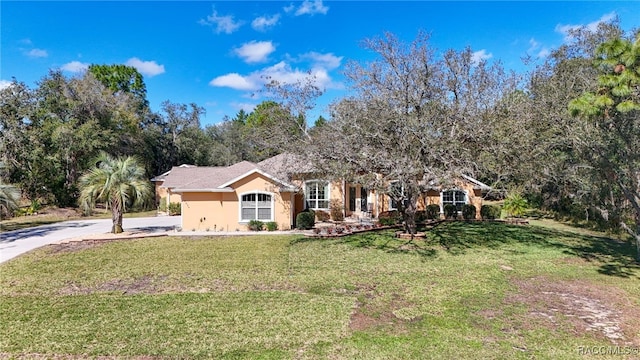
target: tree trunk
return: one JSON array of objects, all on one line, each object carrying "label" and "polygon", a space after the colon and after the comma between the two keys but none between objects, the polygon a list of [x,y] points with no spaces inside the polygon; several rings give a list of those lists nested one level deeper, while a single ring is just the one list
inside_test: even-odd
[{"label": "tree trunk", "polygon": [[636,246],[637,250],[636,255],[636,260],[639,264],[640,262],[640,214],[636,213],[636,231],[634,235],[636,242]]},{"label": "tree trunk", "polygon": [[406,233],[410,234],[412,235],[411,239],[413,239],[413,235],[417,232],[416,225],[415,217],[417,208],[416,209],[416,205],[417,199],[411,193],[407,198],[407,202],[406,207],[404,207],[403,215],[404,219]]},{"label": "tree trunk", "polygon": [[116,234],[121,233],[123,232],[122,223],[123,216],[122,205],[120,204],[116,201],[112,201],[111,207],[112,213],[112,233]]}]

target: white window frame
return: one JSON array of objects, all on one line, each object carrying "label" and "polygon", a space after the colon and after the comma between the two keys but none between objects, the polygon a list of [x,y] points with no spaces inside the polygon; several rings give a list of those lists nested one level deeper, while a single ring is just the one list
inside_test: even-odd
[{"label": "white window frame", "polygon": [[[447,192],[460,192],[464,194],[464,200],[462,204],[464,205],[469,203],[469,199],[468,192],[464,190],[456,188],[452,189],[447,189],[440,192],[440,208],[441,214],[444,213],[444,193]],[[454,193],[453,199],[454,199],[452,204],[455,205],[460,202],[456,202],[455,198],[455,194]],[[459,215],[462,211],[458,211]],[[447,202],[450,203],[452,202]]]},{"label": "white window frame", "polygon": [[[304,192],[304,204],[306,208],[314,210],[329,210],[330,206],[330,183],[327,181],[315,179],[311,180],[305,181]],[[324,184],[325,190],[326,198],[321,199],[317,197],[317,195],[315,199],[309,199],[309,195],[308,186],[315,183],[316,187],[316,193],[318,195],[319,184]],[[327,207],[318,207],[318,202],[326,200]],[[315,202],[315,207],[308,206],[310,202]]]},{"label": "white window frame", "polygon": [[[275,194],[270,192],[260,191],[249,191],[251,192],[246,192],[239,194],[238,215],[239,223],[247,223],[253,220],[257,220],[265,222],[269,222],[274,221],[275,215]],[[250,195],[255,193],[256,197],[255,206],[256,215],[256,219],[243,219],[242,215],[243,205],[242,207],[243,200],[242,200],[245,195]],[[270,196],[270,219],[257,219],[258,215],[258,195],[262,194]]]}]

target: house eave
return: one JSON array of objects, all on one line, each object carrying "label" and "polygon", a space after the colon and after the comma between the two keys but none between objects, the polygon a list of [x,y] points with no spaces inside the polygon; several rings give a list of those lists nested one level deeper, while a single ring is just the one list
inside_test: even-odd
[{"label": "house eave", "polygon": [[191,189],[182,189],[179,188],[170,190],[174,193],[199,193],[203,192],[220,193],[229,193],[234,192],[234,189],[228,188],[213,188]]}]

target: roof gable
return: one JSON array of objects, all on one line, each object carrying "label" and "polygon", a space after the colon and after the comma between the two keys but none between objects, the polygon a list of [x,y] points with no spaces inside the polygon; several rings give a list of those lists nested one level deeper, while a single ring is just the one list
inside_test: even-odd
[{"label": "roof gable", "polygon": [[248,161],[243,161],[227,167],[198,167],[186,168],[174,167],[165,178],[163,187],[172,189],[176,192],[195,191],[207,191],[220,192],[233,191],[231,185],[244,178],[254,173],[258,173],[283,187],[288,190],[294,189],[292,185],[286,182],[281,180],[261,169],[255,164]]}]

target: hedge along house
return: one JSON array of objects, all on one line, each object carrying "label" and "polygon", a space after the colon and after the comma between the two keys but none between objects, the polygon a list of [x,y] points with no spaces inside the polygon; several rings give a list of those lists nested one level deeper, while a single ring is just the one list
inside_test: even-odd
[{"label": "hedge along house", "polygon": [[162,186],[171,194],[181,194],[181,224],[183,231],[245,231],[251,220],[277,223],[279,229],[289,229],[293,227],[295,213],[294,200],[297,187],[272,175],[254,163],[244,161],[227,167],[174,167],[165,178]]}]

